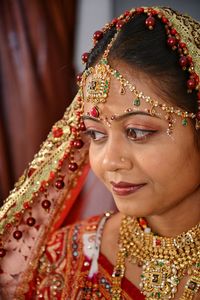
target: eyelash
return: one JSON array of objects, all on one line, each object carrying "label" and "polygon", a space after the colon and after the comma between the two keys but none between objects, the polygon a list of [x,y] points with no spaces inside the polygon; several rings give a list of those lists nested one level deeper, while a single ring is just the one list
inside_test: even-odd
[{"label": "eyelash", "polygon": [[[135,128],[127,128],[126,131],[127,136],[130,140],[135,141],[144,141],[152,135],[156,133],[158,131],[156,130],[147,130]],[[97,130],[91,129],[87,129],[89,130],[86,130],[85,134],[90,137],[90,139],[94,142],[100,142],[104,140],[107,136],[107,135]],[[129,136],[129,135],[130,133],[136,135],[132,137]],[[102,137],[97,138],[97,134],[101,135]]]}]

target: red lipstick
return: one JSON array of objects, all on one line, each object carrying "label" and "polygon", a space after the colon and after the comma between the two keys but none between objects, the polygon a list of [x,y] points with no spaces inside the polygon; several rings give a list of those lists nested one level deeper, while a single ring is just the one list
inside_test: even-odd
[{"label": "red lipstick", "polygon": [[116,183],[115,182],[111,182],[112,186],[112,189],[114,193],[120,196],[124,196],[134,193],[145,185],[145,183],[140,184],[136,184],[124,182],[120,182]]}]

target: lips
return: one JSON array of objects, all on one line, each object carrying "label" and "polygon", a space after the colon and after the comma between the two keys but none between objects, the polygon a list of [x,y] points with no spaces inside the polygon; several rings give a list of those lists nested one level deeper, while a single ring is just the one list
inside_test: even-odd
[{"label": "lips", "polygon": [[145,184],[146,183],[136,184],[126,182],[122,182],[114,183],[116,182],[111,182],[112,186],[112,189],[114,193],[120,196],[124,196],[134,193],[144,186]]}]

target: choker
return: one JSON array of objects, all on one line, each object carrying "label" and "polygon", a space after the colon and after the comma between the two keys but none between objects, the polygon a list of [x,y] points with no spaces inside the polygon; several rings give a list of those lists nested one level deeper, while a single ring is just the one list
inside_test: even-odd
[{"label": "choker", "polygon": [[145,299],[152,300],[162,299],[162,300],[175,298],[174,297],[177,291],[179,282],[184,276],[189,275],[189,279],[185,285],[183,294],[180,300],[192,300],[200,288],[200,224],[196,225],[194,228],[175,237],[162,237],[154,234],[149,230],[143,230],[140,225],[137,219],[127,216],[125,216],[122,221],[120,226],[119,247],[117,258],[117,262],[112,275],[112,300],[120,300],[122,291],[121,286],[121,281],[125,274],[125,263],[127,258],[133,264],[138,264],[142,269],[140,286],[141,292],[145,295]]}]

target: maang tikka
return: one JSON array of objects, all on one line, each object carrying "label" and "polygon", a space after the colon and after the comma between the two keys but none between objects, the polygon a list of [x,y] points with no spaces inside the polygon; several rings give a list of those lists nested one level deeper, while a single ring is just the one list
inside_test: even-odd
[{"label": "maang tikka", "polygon": [[[106,102],[109,94],[110,85],[112,77],[118,80],[120,84],[119,92],[123,95],[126,91],[126,89],[130,90],[133,94],[133,106],[128,108],[127,110],[137,111],[143,100],[151,107],[146,111],[153,116],[157,114],[157,109],[160,108],[165,114],[165,118],[168,122],[168,132],[170,135],[173,131],[174,115],[181,117],[183,127],[188,125],[188,118],[196,120],[196,129],[200,129],[200,102],[199,81],[199,77],[195,69],[198,70],[191,57],[188,55],[189,51],[186,44],[182,41],[180,36],[175,28],[176,24],[172,24],[162,12],[152,8],[140,8],[138,9],[134,9],[122,15],[117,19],[113,20],[111,24],[108,24],[100,31],[95,32],[94,37],[94,45],[102,38],[104,33],[109,29],[115,26],[117,30],[113,38],[112,38],[98,63],[93,67],[86,69],[82,74],[78,76],[78,83],[81,89],[81,94],[85,101],[95,104],[88,113],[88,114],[95,118],[103,120],[100,116],[99,104]],[[190,113],[179,108],[162,104],[148,96],[144,95],[143,92],[137,90],[136,86],[128,81],[118,70],[113,69],[109,63],[109,56],[110,50],[118,36],[118,34],[126,23],[136,15],[142,13],[148,14],[144,25],[150,30],[153,30],[156,25],[156,18],[159,18],[165,26],[167,35],[167,45],[173,50],[178,50],[180,57],[179,63],[182,69],[189,71],[190,76],[187,82],[187,89],[189,93],[195,90],[197,91],[197,103],[198,109],[197,113]],[[86,84],[86,80],[91,74],[91,80],[89,77],[86,92],[86,97],[83,96],[83,88]],[[84,64],[88,61],[89,53],[84,53],[82,57]]]}]

